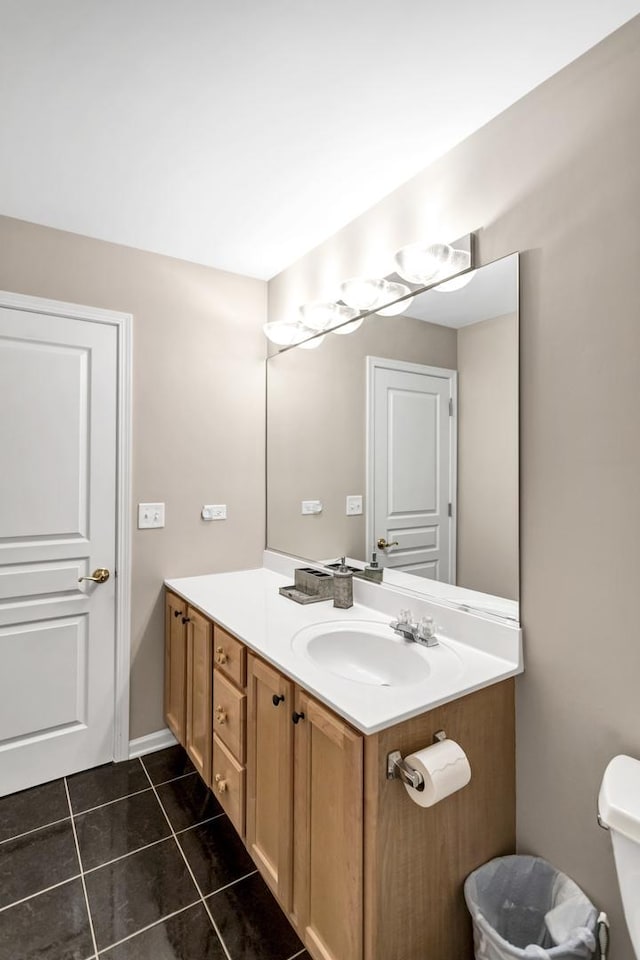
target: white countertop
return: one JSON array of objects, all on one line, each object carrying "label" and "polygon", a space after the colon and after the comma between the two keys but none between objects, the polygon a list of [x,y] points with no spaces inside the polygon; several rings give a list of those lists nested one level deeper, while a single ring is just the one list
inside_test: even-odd
[{"label": "white countertop", "polygon": [[[278,594],[279,587],[293,583],[293,577],[264,567],[251,570],[166,580],[166,586],[245,643],[249,647],[365,734],[371,734],[482,688],[522,672],[521,631],[517,626],[496,623],[469,613],[445,610],[427,602],[411,600],[412,608],[418,607],[418,615],[434,616],[440,642],[459,658],[461,667],[454,679],[431,676],[420,682],[403,686],[381,686],[364,684],[343,678],[319,666],[306,655],[293,649],[292,638],[303,627],[322,621],[371,621],[386,623],[404,606],[409,606],[406,595],[380,585],[354,580],[354,606],[347,610],[333,608],[332,600],[306,605],[300,605]],[[439,655],[437,646],[432,655]]]}]

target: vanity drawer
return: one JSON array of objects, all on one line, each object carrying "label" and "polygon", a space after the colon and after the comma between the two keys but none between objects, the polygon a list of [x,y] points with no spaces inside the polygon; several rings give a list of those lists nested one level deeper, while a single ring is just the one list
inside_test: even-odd
[{"label": "vanity drawer", "polygon": [[221,672],[217,667],[214,671],[214,703],[213,722],[214,732],[241,764],[245,762],[246,697]]},{"label": "vanity drawer", "polygon": [[213,741],[212,789],[215,795],[229,817],[239,834],[244,838],[245,834],[245,768],[236,760],[218,737],[214,734]]},{"label": "vanity drawer", "polygon": [[216,668],[227,676],[239,687],[244,688],[246,681],[246,648],[242,643],[215,623],[214,628],[214,661]]}]

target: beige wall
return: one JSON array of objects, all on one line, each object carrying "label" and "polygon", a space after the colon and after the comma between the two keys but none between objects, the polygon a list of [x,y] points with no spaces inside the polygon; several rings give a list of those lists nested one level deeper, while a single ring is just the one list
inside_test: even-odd
[{"label": "beige wall", "polygon": [[470,325],[458,330],[457,340],[458,372],[458,515],[457,538],[457,582],[464,587],[511,599],[518,599],[519,587],[518,546],[518,318],[512,314]]},{"label": "beige wall", "polygon": [[[409,317],[371,317],[353,335],[328,335],[318,349],[288,351],[268,360],[268,407],[267,544],[272,548],[314,560],[344,555],[365,560],[365,516],[345,517],[346,495],[365,495],[366,356],[376,356],[456,369],[456,331]],[[322,499],[322,515],[301,516],[301,499]]]},{"label": "beige wall", "polygon": [[[269,292],[271,317],[281,317],[298,304],[330,293],[341,278],[368,273],[382,244],[391,251],[424,235],[435,221],[443,238],[477,230],[481,263],[521,249],[521,608],[525,634],[526,673],[518,684],[518,838],[521,851],[537,851],[571,874],[612,918],[615,960],[632,960],[632,951],[624,926],[608,835],[595,824],[596,797],[602,773],[609,758],[620,751],[640,755],[638,611],[636,597],[640,574],[640,435],[639,424],[640,288],[640,18],[636,18],[271,282]],[[428,136],[428,108],[423,119]]]},{"label": "beige wall", "polygon": [[[133,430],[133,522],[135,528],[137,501],[166,501],[166,528],[133,532],[131,716],[131,734],[134,738],[163,728],[163,612],[161,589],[163,578],[250,567],[260,564],[264,540],[264,339],[261,332],[266,306],[266,283],[189,263],[0,217],[0,289],[128,312],[134,315]],[[202,503],[228,503],[229,520],[207,524],[199,518]]]}]

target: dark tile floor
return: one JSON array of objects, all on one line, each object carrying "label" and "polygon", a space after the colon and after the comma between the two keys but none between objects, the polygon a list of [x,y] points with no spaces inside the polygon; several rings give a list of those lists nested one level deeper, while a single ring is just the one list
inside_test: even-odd
[{"label": "dark tile floor", "polygon": [[206,789],[181,747],[173,747],[129,762],[97,768],[0,799],[0,960],[155,960],[310,960],[306,952],[265,884],[215,797]]}]

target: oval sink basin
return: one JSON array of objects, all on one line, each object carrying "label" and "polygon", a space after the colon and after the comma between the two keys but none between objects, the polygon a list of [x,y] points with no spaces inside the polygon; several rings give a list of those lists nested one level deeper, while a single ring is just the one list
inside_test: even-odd
[{"label": "oval sink basin", "polygon": [[[432,673],[431,654],[435,654],[434,660],[441,658],[444,650],[442,645],[430,649],[409,643],[395,635],[387,624],[374,621],[334,621],[308,626],[298,631],[291,640],[294,651],[304,654],[317,665],[336,675],[359,683],[380,686],[406,686],[422,682]],[[456,660],[455,654],[446,651]]]}]

